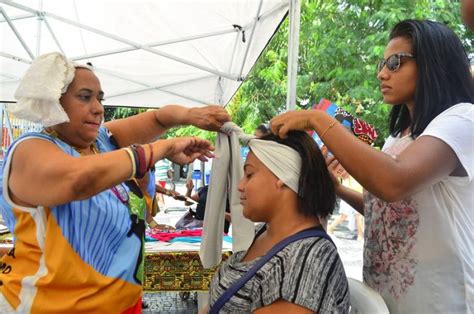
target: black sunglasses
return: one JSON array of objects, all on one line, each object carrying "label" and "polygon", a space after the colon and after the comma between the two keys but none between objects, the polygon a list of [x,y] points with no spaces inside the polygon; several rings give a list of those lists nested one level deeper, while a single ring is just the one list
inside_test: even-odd
[{"label": "black sunglasses", "polygon": [[378,64],[377,71],[378,73],[382,71],[382,69],[383,69],[385,65],[389,71],[394,72],[398,70],[400,68],[401,64],[401,59],[402,57],[415,58],[412,54],[401,52],[403,53],[398,53],[390,56],[386,59],[384,59],[380,60]]}]

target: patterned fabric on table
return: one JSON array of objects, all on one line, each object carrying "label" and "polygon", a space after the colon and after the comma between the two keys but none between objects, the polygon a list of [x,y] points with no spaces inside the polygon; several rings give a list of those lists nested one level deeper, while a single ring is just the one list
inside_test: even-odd
[{"label": "patterned fabric on table", "polygon": [[[143,289],[146,291],[208,291],[209,285],[216,268],[204,269],[201,263],[198,252],[162,252],[162,253],[145,254],[145,278],[143,282]],[[222,258],[224,262],[232,253],[230,252],[222,252]]]}]

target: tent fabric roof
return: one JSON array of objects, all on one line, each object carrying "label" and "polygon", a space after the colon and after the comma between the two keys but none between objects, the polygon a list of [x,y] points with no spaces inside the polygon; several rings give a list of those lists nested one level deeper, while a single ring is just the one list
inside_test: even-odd
[{"label": "tent fabric roof", "polygon": [[92,62],[107,97],[104,105],[157,108],[171,103],[189,106],[200,106],[206,104],[227,104],[249,72],[259,56],[288,12],[289,0],[140,0],[80,0],[0,0],[0,102],[14,101],[13,95],[20,79],[35,56],[52,51],[61,51],[69,58],[80,63]]}]

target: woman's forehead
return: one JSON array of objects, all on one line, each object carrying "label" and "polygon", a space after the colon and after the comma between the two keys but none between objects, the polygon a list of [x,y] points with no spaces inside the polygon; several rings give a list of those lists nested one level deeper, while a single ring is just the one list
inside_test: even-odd
[{"label": "woman's forehead", "polygon": [[385,58],[397,53],[404,52],[409,53],[413,53],[413,49],[411,41],[407,38],[403,37],[396,37],[392,39],[391,39],[387,45],[385,50],[384,57]]},{"label": "woman's forehead", "polygon": [[81,89],[85,88],[93,90],[101,91],[101,87],[100,82],[96,75],[91,70],[84,68],[76,68],[74,78],[71,84],[71,87],[75,89]]}]

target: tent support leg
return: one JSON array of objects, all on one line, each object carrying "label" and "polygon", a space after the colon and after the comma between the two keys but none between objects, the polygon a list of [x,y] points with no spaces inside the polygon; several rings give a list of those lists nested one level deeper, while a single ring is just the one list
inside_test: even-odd
[{"label": "tent support leg", "polygon": [[297,78],[298,64],[299,42],[300,18],[301,4],[300,0],[290,0],[289,17],[289,31],[288,54],[288,82],[287,103],[286,110],[294,110],[296,105],[296,96]]}]

